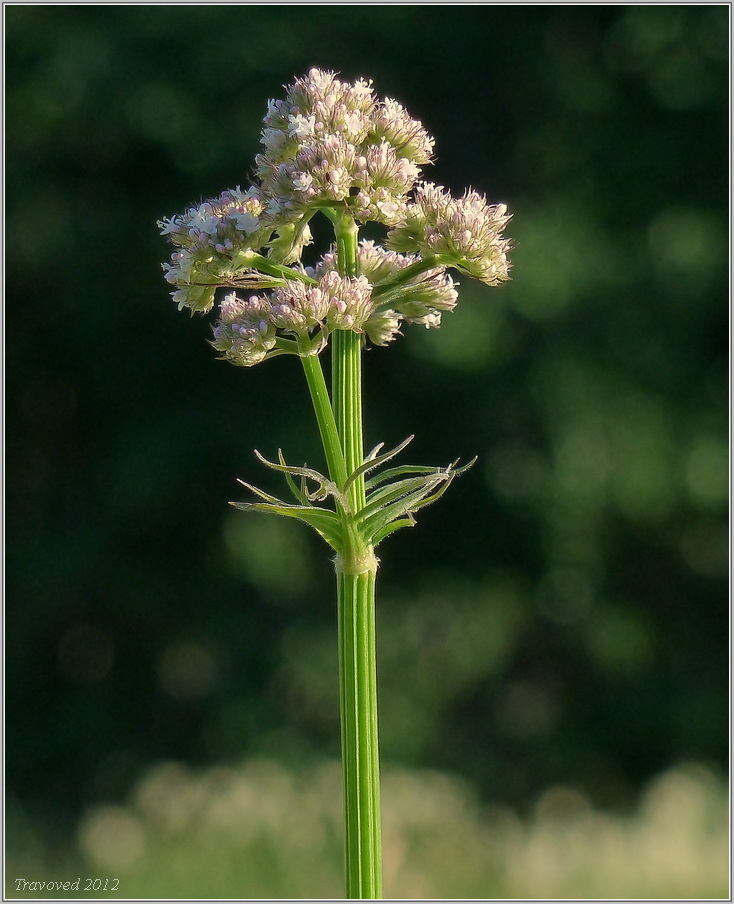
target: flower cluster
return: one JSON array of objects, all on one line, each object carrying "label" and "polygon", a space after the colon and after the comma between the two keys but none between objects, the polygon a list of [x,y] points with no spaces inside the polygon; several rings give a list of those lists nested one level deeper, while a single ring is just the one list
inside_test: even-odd
[{"label": "flower cluster", "polygon": [[[358,247],[358,271],[375,287],[374,310],[365,325],[365,331],[373,344],[384,345],[396,337],[402,322],[423,324],[427,327],[439,327],[442,312],[451,312],[456,305],[458,294],[453,281],[441,266],[410,275],[407,269],[418,264],[421,258],[417,255],[404,255],[382,248],[373,241],[363,240]],[[315,272],[321,274],[337,270],[337,255],[333,248],[317,265]]]},{"label": "flower cluster", "polygon": [[374,305],[371,298],[372,286],[364,276],[354,278],[342,277],[333,270],[327,270],[312,284],[299,279],[287,280],[268,295],[254,295],[245,301],[233,293],[225,297],[221,304],[220,318],[215,325],[213,346],[231,363],[246,366],[255,365],[266,358],[292,351],[301,354],[315,354],[322,349],[330,333],[336,330],[347,330],[370,334],[372,330],[368,325],[374,312]]},{"label": "flower cluster", "polygon": [[317,353],[322,349],[330,333],[336,330],[355,330],[376,345],[385,345],[398,334],[402,323],[416,323],[431,327],[440,326],[441,313],[453,310],[458,299],[455,284],[442,266],[411,275],[408,269],[420,261],[418,255],[404,255],[381,248],[372,241],[361,241],[358,251],[359,277],[342,277],[337,271],[337,254],[333,248],[317,264],[300,275],[305,278],[285,280],[271,292],[252,296],[246,301],[231,293],[222,300],[220,318],[215,327],[214,347],[231,363],[248,366],[292,349],[289,343],[295,341],[300,354]]},{"label": "flower cluster", "polygon": [[238,187],[186,210],[184,214],[161,220],[158,226],[176,248],[169,264],[164,264],[165,279],[178,288],[171,295],[180,308],[187,307],[196,312],[207,312],[213,306],[215,290],[226,279],[248,268],[254,250],[261,248],[271,237],[273,230],[261,221],[264,208],[260,192],[256,187],[244,192]]},{"label": "flower cluster", "polygon": [[445,263],[492,286],[508,279],[510,266],[507,256],[513,244],[502,236],[502,231],[510,218],[505,205],[489,205],[484,197],[473,191],[467,191],[461,199],[455,199],[441,187],[430,183],[423,183],[417,187],[414,202],[410,204],[401,223],[389,232],[387,242],[389,247],[398,251],[414,251],[424,255],[437,255]]},{"label": "flower cluster", "polygon": [[312,68],[307,76],[296,80],[283,100],[270,101],[262,135],[265,151],[256,158],[257,171],[270,214],[274,217],[297,220],[313,207],[339,205],[345,207],[360,221],[372,220],[391,225],[399,223],[406,206],[406,198],[420,174],[420,165],[430,162],[433,140],[418,121],[412,119],[402,106],[390,98],[378,101],[369,82],[361,79],[352,84],[342,82],[331,73]]},{"label": "flower cluster", "polygon": [[[432,160],[433,140],[422,126],[393,98],[378,99],[369,81],[343,82],[333,73],[313,69],[286,89],[285,99],[269,101],[262,134],[263,152],[256,157],[257,184],[245,191],[237,187],[158,223],[175,248],[169,263],[162,265],[177,306],[204,313],[212,309],[218,287],[273,290],[244,300],[233,292],[223,299],[212,343],[227,361],[247,366],[286,352],[309,354],[320,351],[333,330],[353,330],[378,346],[394,340],[405,322],[439,327],[442,314],[455,308],[458,292],[446,269],[451,267],[493,286],[509,278],[511,242],[501,233],[510,218],[504,205],[491,205],[474,190],[456,199],[441,187],[420,181],[421,167]],[[321,209],[334,223],[349,221],[356,232],[356,222],[376,221],[388,227],[387,248],[362,240],[348,267],[333,248],[311,269],[300,264],[303,250],[312,240],[308,222]]]},{"label": "flower cluster", "polygon": [[308,286],[302,282],[289,281],[285,287],[275,289],[272,298],[274,323],[281,329],[298,333],[318,327],[325,327],[328,332],[338,329],[359,331],[368,319],[372,310],[371,294],[372,286],[364,276],[356,278],[342,277],[332,270],[324,274],[315,286]]},{"label": "flower cluster", "polygon": [[264,360],[276,346],[275,327],[270,320],[271,310],[267,300],[255,295],[244,301],[232,292],[224,298],[220,305],[220,318],[214,328],[213,347],[222,353],[221,356],[232,363],[243,366],[251,366]]}]

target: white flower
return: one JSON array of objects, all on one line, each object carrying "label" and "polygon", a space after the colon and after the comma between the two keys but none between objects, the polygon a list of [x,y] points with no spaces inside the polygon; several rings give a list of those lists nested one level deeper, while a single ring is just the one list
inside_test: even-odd
[{"label": "white flower", "polygon": [[232,189],[228,190],[227,194],[230,196],[232,202],[242,204],[249,200],[258,196],[258,189],[254,186],[244,192],[239,185]]},{"label": "white flower", "polygon": [[372,94],[372,80],[368,80],[361,78],[356,81],[352,87],[353,93],[358,96],[366,96]]},{"label": "white flower", "polygon": [[441,312],[437,311],[432,311],[420,318],[416,318],[413,322],[425,325],[427,329],[430,328],[439,328],[441,324]]},{"label": "white flower", "polygon": [[418,166],[407,158],[401,158],[399,164],[399,168],[402,176],[406,182],[412,184],[418,177],[420,173],[420,170]]},{"label": "white flower", "polygon": [[362,137],[365,130],[365,115],[359,111],[345,112],[342,117],[341,130],[349,137]]},{"label": "white flower", "polygon": [[164,264],[165,276],[166,281],[173,284],[181,282],[186,283],[190,282],[193,262],[193,255],[187,250],[182,250],[171,254],[171,264]]},{"label": "white flower", "polygon": [[260,221],[258,217],[248,211],[244,213],[236,213],[230,214],[231,219],[235,222],[236,228],[248,235],[252,234],[260,228]]},{"label": "white flower", "polygon": [[288,136],[300,139],[309,138],[315,136],[315,116],[311,115],[306,116],[299,114],[288,116]]},{"label": "white flower", "polygon": [[320,90],[324,90],[329,87],[334,80],[334,77],[332,73],[322,71],[316,68],[312,68],[308,74],[308,78],[313,86]]},{"label": "white flower", "polygon": [[175,217],[167,218],[164,217],[158,224],[161,235],[168,235],[180,229],[180,225]]},{"label": "white flower", "polygon": [[191,217],[189,227],[197,230],[211,236],[215,234],[220,223],[219,218],[211,214],[211,206],[205,203],[196,210]]},{"label": "white flower", "polygon": [[293,183],[294,187],[297,191],[304,192],[310,188],[313,182],[313,177],[310,173],[298,172],[293,177]]},{"label": "white flower", "polygon": [[381,213],[387,218],[394,217],[400,209],[400,206],[397,202],[390,200],[384,201],[377,201],[376,206]]}]

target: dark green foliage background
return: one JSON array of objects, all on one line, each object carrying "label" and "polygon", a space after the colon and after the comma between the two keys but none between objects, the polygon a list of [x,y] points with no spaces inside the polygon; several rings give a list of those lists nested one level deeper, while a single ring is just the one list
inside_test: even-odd
[{"label": "dark green foliage background", "polygon": [[252,448],[322,464],[298,362],[283,358],[247,371],[223,365],[206,345],[209,323],[175,311],[159,269],[168,252],[155,220],[248,179],[267,99],[312,65],[374,79],[378,94],[398,97],[436,138],[437,161],[426,177],[459,192],[471,185],[513,210],[514,282],[496,290],[463,281],[460,306],[439,332],[412,329],[391,348],[370,350],[365,359],[367,442],[393,445],[415,432],[407,460],[438,465],[479,453],[480,461],[438,505],[383,547],[378,627],[384,760],[453,770],[473,780],[483,797],[523,806],[551,781],[576,784],[601,805],[624,806],[648,776],[685,757],[725,768],[727,752],[727,198],[728,6],[262,6],[6,6],[7,778],[10,797],[61,830],[87,801],[119,799],[148,762],[166,757],[204,764],[259,753],[294,761],[338,751],[332,578],[325,549],[303,529],[234,512],[226,502],[241,497],[235,477],[276,487],[252,456]]}]

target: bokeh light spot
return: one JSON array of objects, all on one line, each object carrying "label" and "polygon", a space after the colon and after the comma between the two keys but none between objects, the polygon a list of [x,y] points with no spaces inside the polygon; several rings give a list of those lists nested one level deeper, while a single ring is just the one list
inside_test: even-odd
[{"label": "bokeh light spot", "polygon": [[313,578],[307,540],[304,533],[308,529],[283,518],[237,513],[229,516],[224,523],[223,536],[232,571],[272,594],[289,599],[303,594]]},{"label": "bokeh light spot", "polygon": [[80,846],[84,854],[98,867],[116,870],[124,870],[133,867],[145,852],[146,840],[145,830],[140,820],[126,808],[114,805],[102,805],[93,808],[87,813],[80,826],[79,835]]},{"label": "bokeh light spot", "polygon": [[212,692],[216,681],[217,669],[216,661],[210,652],[201,645],[194,643],[181,643],[168,647],[163,653],[159,662],[158,678],[162,689],[170,696],[178,701],[196,700],[204,698]]}]

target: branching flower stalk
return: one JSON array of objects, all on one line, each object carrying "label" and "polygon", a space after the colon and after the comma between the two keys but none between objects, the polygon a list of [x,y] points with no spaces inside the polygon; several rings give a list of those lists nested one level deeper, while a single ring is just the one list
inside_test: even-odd
[{"label": "branching flower stalk", "polygon": [[[325,455],[327,472],[289,465],[280,449],[277,461],[259,460],[282,474],[294,501],[285,501],[240,480],[259,501],[231,503],[238,509],[276,514],[306,522],[335,550],[340,708],[345,824],[345,881],[347,898],[381,898],[382,886],[375,622],[376,547],[395,530],[415,524],[415,512],[439,498],[466,466],[453,463],[444,468],[389,464],[411,439],[384,453],[382,443],[364,455],[360,356],[367,345],[386,346],[411,322],[437,329],[444,313],[453,311],[459,296],[449,268],[493,286],[509,278],[511,242],[502,235],[509,218],[505,205],[491,205],[474,190],[457,199],[441,187],[420,180],[421,168],[431,162],[434,140],[393,98],[378,100],[369,81],[343,82],[332,73],[314,69],[287,88],[285,99],[269,101],[262,134],[263,152],[255,158],[256,182],[244,192],[239,186],[158,223],[176,249],[163,269],[178,308],[206,314],[218,300],[219,313],[211,343],[225,362],[248,367],[281,355],[297,355],[301,360]],[[304,250],[311,242],[310,219],[322,214],[333,224],[335,244],[312,267],[302,263]],[[359,239],[360,224],[377,221],[387,229],[385,245]],[[331,341],[331,393],[326,383],[320,357]]]}]

